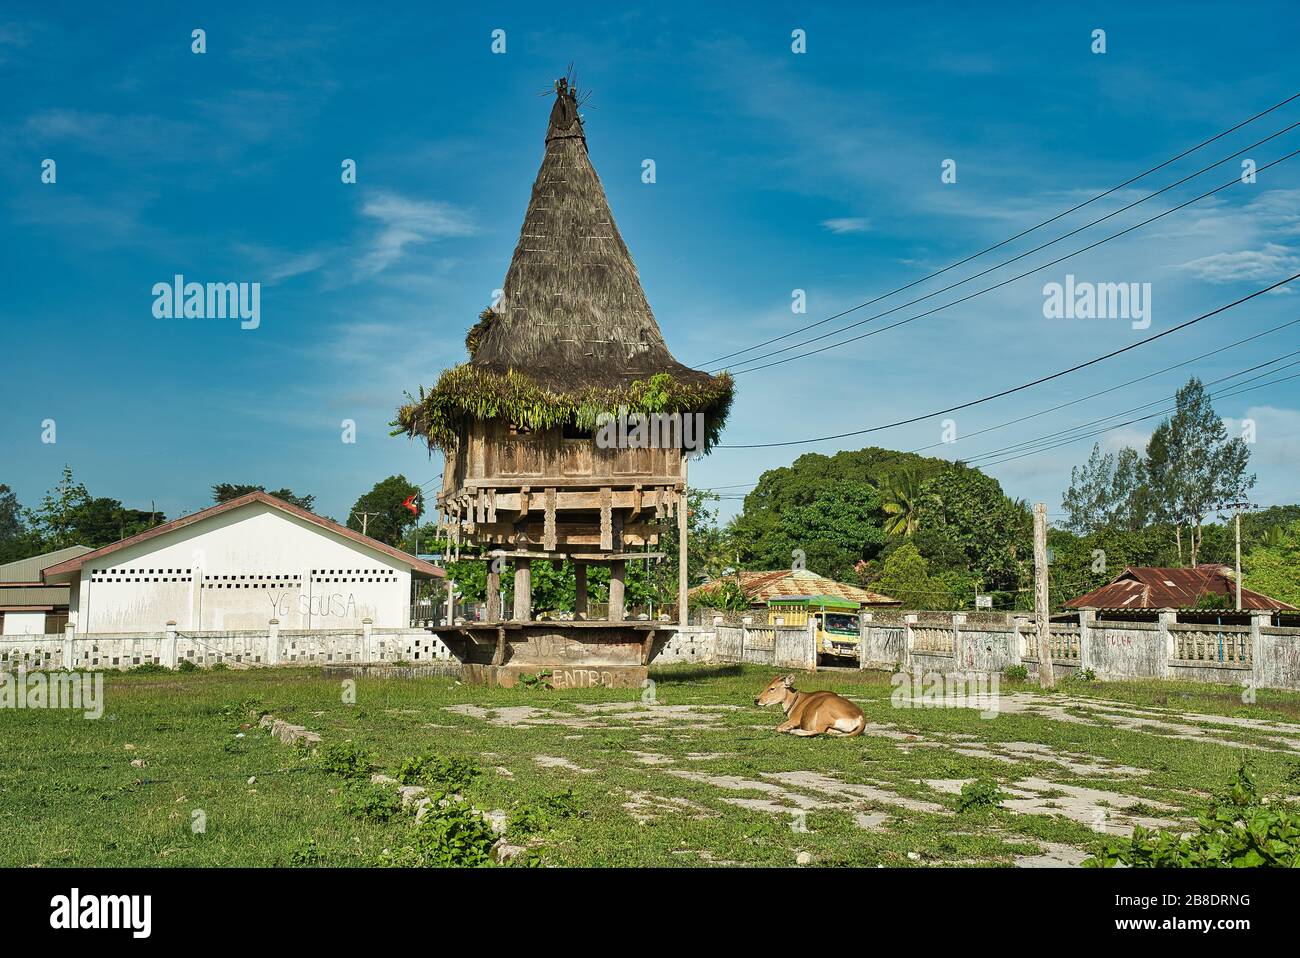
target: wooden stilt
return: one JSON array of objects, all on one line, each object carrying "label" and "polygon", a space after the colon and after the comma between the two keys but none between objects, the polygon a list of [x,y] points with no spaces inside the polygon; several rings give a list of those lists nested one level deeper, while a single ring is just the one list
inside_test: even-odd
[{"label": "wooden stilt", "polygon": [[488,621],[498,621],[504,617],[502,613],[500,581],[500,574],[496,567],[496,560],[491,560],[486,578],[487,607],[486,614]]},{"label": "wooden stilt", "polygon": [[526,559],[516,559],[514,575],[514,610],[513,619],[517,621],[531,621],[531,572],[530,561]]},{"label": "wooden stilt", "polygon": [[587,569],[586,563],[574,561],[575,579],[575,615],[586,616],[588,612]]},{"label": "wooden stilt", "polygon": [[619,622],[623,621],[625,617],[625,580],[626,561],[621,559],[611,562],[608,617],[610,621]]}]

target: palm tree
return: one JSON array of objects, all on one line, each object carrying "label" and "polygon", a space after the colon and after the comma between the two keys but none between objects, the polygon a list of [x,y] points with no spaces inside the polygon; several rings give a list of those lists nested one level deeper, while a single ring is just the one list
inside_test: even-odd
[{"label": "palm tree", "polygon": [[918,509],[921,500],[920,485],[915,474],[911,472],[903,472],[893,478],[884,492],[883,510],[887,517],[884,524],[884,531],[890,535],[912,536],[918,529]]}]

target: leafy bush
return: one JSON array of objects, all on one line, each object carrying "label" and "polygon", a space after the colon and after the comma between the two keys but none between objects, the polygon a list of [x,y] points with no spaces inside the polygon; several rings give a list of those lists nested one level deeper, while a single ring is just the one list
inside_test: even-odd
[{"label": "leafy bush", "polygon": [[1028,670],[1026,666],[1022,664],[1015,664],[1005,667],[1002,673],[1006,679],[1013,681],[1025,681],[1028,677]]},{"label": "leafy bush", "polygon": [[131,674],[156,674],[169,673],[172,669],[155,662],[145,662],[126,670]]},{"label": "leafy bush", "polygon": [[1114,867],[1121,864],[1131,867],[1300,867],[1300,809],[1285,803],[1269,804],[1259,797],[1253,778],[1243,763],[1225,792],[1211,800],[1206,814],[1198,817],[1199,832],[1186,836],[1176,831],[1150,831],[1139,826],[1135,827],[1132,837],[1110,840],[1095,856],[1082,863],[1088,867]]},{"label": "leafy bush", "polygon": [[307,867],[321,863],[322,857],[313,839],[307,839],[304,843],[293,849],[290,853],[286,864],[290,867]]},{"label": "leafy bush", "polygon": [[352,781],[345,789],[339,800],[340,807],[351,817],[382,822],[388,821],[401,810],[401,800],[394,789],[368,782]]},{"label": "leafy bush", "polygon": [[190,673],[199,671],[199,666],[193,661],[188,659],[184,659],[177,666],[176,671],[182,673]]},{"label": "leafy bush", "polygon": [[572,790],[567,788],[565,791],[548,796],[538,801],[526,803],[513,811],[510,817],[508,828],[511,834],[523,836],[545,831],[553,827],[559,820],[581,816],[585,814]]},{"label": "leafy bush", "polygon": [[995,782],[985,779],[980,779],[963,785],[958,801],[958,811],[963,813],[976,810],[982,810],[996,806],[1005,796],[1000,790]]},{"label": "leafy bush", "polygon": [[440,807],[436,801],[427,808],[424,818],[411,829],[409,843],[397,849],[384,862],[401,867],[474,867],[488,864],[497,836],[479,813],[466,802],[452,800]]},{"label": "leafy bush", "polygon": [[446,758],[428,755],[405,759],[397,770],[396,777],[403,785],[422,785],[431,790],[443,790],[454,793],[462,791],[482,772],[474,761],[457,758]]},{"label": "leafy bush", "polygon": [[550,670],[544,670],[534,674],[520,674],[517,681],[519,686],[527,690],[538,690],[536,689],[548,690],[552,688],[550,680],[552,674]]},{"label": "leafy bush", "polygon": [[367,774],[372,768],[368,755],[350,740],[339,743],[331,743],[320,748],[317,754],[317,765],[323,770],[347,779],[358,778]]}]

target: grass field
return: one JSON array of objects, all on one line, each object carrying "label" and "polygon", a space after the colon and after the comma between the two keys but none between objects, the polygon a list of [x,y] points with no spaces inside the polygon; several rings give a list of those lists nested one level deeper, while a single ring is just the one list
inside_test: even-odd
[{"label": "grass field", "polygon": [[308,748],[286,744],[257,727],[266,712],[320,734],[324,750],[351,743],[378,774],[396,775],[405,760],[421,756],[465,760],[479,770],[459,791],[477,810],[503,810],[511,819],[509,839],[530,849],[516,863],[592,866],[794,865],[802,852],[812,865],[1077,864],[1099,841],[1098,829],[1121,835],[1137,824],[1185,826],[1246,759],[1265,794],[1300,792],[1300,695],[1260,691],[1256,703],[1243,706],[1239,688],[1074,682],[1047,696],[1028,684],[1002,683],[999,715],[987,720],[970,708],[893,708],[887,673],[824,673],[798,676],[800,689],[832,688],[862,704],[868,733],[856,738],[798,738],[773,733],[780,711],[758,709],[752,699],[774,673],[755,667],[696,667],[656,671],[653,705],[637,690],[486,689],[447,678],[357,681],[355,704],[345,704],[340,682],[312,670],[279,669],[107,676],[105,717],[89,722],[76,712],[0,710],[0,866],[360,866],[386,863],[413,833],[412,810],[391,814],[375,796],[396,786],[351,785]]}]

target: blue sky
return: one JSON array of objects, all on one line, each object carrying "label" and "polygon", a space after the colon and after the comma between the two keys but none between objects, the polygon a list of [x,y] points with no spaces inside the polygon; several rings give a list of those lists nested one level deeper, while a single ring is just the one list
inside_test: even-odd
[{"label": "blue sky", "polygon": [[[7,3],[0,27],[0,366],[4,372],[0,475],[31,506],[68,462],[92,492],[175,515],[208,505],[213,482],[252,482],[316,494],[320,511],[343,520],[355,497],[392,472],[422,483],[441,472],[440,459],[387,429],[401,396],[464,359],[463,334],[503,280],[541,155],[549,100],[537,95],[572,62],[591,98],[584,112],[591,154],[671,350],[695,366],[864,302],[1033,225],[1300,91],[1294,42],[1300,14],[1293,3],[1255,4],[1240,16],[1210,4],[1025,5],[1002,14],[989,4],[883,5],[851,12],[833,6],[656,4],[643,6],[564,4],[560,16],[529,3],[458,14],[415,3],[383,10],[363,5],[141,5],[95,13]],[[956,307],[820,355],[740,376],[726,444],[775,442],[864,428],[963,402],[1125,345],[1300,271],[1300,156],[1115,241]],[[980,437],[969,433],[1107,388],[1299,317],[1300,296],[1283,290],[1078,374],[952,416],[958,441],[926,452],[962,459],[1170,396],[1191,371],[1211,380],[1300,349],[1299,325],[1089,401]],[[1300,379],[1218,401],[1222,416],[1254,420],[1258,502],[1296,501],[1300,457]],[[942,278],[952,282],[1057,236],[1300,120],[1300,99],[1121,192]],[[910,450],[939,442],[942,425],[935,419],[854,439],[783,448],[718,450],[691,468],[695,485],[736,487],[801,453],[875,444]],[[1070,273],[1080,281],[1151,283],[1152,327],[1134,331],[1128,321],[1045,319],[1043,285]],[[153,317],[151,287],[180,273],[197,282],[261,282],[261,324]],[[1237,159],[1016,265],[853,332],[909,316],[1063,254],[1233,179]],[[1009,494],[1058,506],[1072,465],[1086,458],[1092,439],[991,467]],[[1262,165],[1300,147],[1300,128],[1244,154]],[[814,332],[831,330],[945,285],[934,280]],[[1144,442],[1151,420],[1100,437],[1110,445]],[[357,184],[340,182],[340,163],[357,161]],[[356,420],[356,444],[340,442],[341,420]],[[793,289],[807,291],[807,314],[791,313]],[[57,161],[57,183],[41,183],[43,159]],[[206,30],[207,53],[191,53],[193,29]],[[957,183],[940,182],[944,159],[957,161]],[[791,52],[792,30],[806,30],[807,53]],[[506,30],[506,53],[491,53],[492,30]],[[44,419],[57,422],[57,443],[41,443]],[[1106,53],[1089,50],[1096,28],[1106,30]],[[642,160],[655,160],[656,183],[642,183]]]}]

